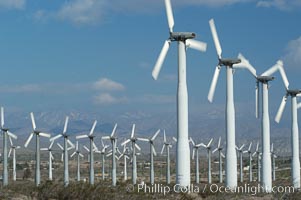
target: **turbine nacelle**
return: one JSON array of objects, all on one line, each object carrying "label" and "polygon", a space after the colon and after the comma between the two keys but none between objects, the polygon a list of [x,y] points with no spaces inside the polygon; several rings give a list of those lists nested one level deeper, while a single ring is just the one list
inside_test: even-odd
[{"label": "turbine nacelle", "polygon": [[231,67],[235,64],[237,64],[241,62],[241,59],[235,58],[234,59],[230,58],[223,58],[219,59],[219,64],[217,65],[222,66],[229,66]]},{"label": "turbine nacelle", "polygon": [[266,83],[275,79],[275,77],[271,76],[257,76],[257,78],[256,78],[259,82]]},{"label": "turbine nacelle", "polygon": [[173,41],[184,41],[188,39],[192,39],[196,37],[196,34],[192,32],[171,32],[170,35],[170,40]]},{"label": "turbine nacelle", "polygon": [[301,89],[294,89],[292,90],[287,90],[287,95],[294,96],[296,96],[301,93]]}]

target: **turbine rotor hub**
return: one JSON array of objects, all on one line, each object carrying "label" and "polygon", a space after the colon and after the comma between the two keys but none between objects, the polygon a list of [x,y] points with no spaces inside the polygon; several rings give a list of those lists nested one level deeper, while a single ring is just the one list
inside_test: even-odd
[{"label": "turbine rotor hub", "polygon": [[196,37],[196,34],[192,32],[174,32],[170,33],[170,40],[173,41],[184,41],[188,39],[192,39]]}]

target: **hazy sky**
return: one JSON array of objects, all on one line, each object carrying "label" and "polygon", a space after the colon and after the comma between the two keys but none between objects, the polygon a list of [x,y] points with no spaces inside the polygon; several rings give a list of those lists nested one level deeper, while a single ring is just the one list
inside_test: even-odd
[{"label": "hazy sky", "polygon": [[[12,108],[39,111],[61,110],[66,109],[97,110],[106,112],[116,110],[157,109],[175,110],[177,74],[177,44],[173,43],[157,81],[152,80],[151,73],[154,64],[165,40],[169,36],[165,9],[163,0],[13,0],[0,0],[0,61],[1,65],[0,96],[1,105]],[[300,26],[301,12],[301,0],[269,0],[265,1],[251,0],[171,0],[174,11],[175,24],[174,31],[194,31],[197,35],[197,39],[208,43],[207,52],[203,53],[187,49],[187,75],[190,109],[200,106],[210,106],[207,100],[207,95],[217,59],[208,22],[210,18],[214,18],[223,50],[223,57],[236,57],[240,52],[251,61],[259,74],[274,64],[279,59],[283,59],[291,88],[301,87],[301,80],[298,74],[301,74],[301,30]],[[254,103],[254,94],[255,80],[247,71],[237,70],[234,77],[235,99],[238,103]],[[270,91],[271,105],[278,106],[284,93],[284,87],[277,72],[276,79],[271,85]],[[214,103],[223,104],[225,100],[225,70],[223,70],[218,83]]]}]

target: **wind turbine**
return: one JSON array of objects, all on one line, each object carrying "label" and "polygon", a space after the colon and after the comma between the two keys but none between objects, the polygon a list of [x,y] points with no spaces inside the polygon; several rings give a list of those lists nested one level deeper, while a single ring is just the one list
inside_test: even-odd
[{"label": "wind turbine", "polygon": [[123,146],[129,142],[133,143],[132,144],[132,182],[135,186],[136,183],[137,175],[137,170],[136,153],[136,148],[140,151],[141,149],[137,143],[136,145],[137,138],[134,136],[135,132],[135,124],[133,124],[132,129],[131,135],[130,139],[125,140],[121,145],[122,146]]},{"label": "wind turbine", "polygon": [[[268,88],[269,90],[268,83],[274,79],[273,74],[277,71],[279,71],[286,89],[289,85],[285,72],[283,68],[283,62],[280,60],[278,60],[277,63],[263,73],[258,77],[255,73],[256,83],[256,96],[255,94],[256,100],[256,117],[258,117],[259,108],[258,110],[259,102],[259,82],[262,86],[262,160],[262,178],[261,183],[266,192],[272,192],[272,180],[271,173],[272,175],[271,167],[270,144],[270,127],[268,97]],[[238,65],[245,67],[251,67],[253,68],[249,61],[240,54],[239,57],[242,62]]]},{"label": "wind turbine", "polygon": [[12,141],[12,137],[9,136],[10,145],[11,145],[8,155],[9,158],[12,152],[13,154],[13,181],[16,181],[16,149],[18,149],[21,147],[19,146],[15,146]]},{"label": "wind turbine", "polygon": [[275,165],[275,160],[277,157],[277,156],[274,151],[273,144],[272,142],[271,148],[271,152],[272,166],[272,180],[275,181],[276,180]]},{"label": "wind turbine", "polygon": [[217,148],[212,151],[212,153],[215,153],[217,150],[219,153],[219,180],[221,184],[223,182],[223,178],[222,163],[222,158],[225,158],[224,154],[222,153],[223,147],[221,145],[221,137],[219,137],[218,145]]},{"label": "wind turbine", "polygon": [[142,141],[149,142],[150,146],[150,183],[153,184],[154,184],[154,161],[153,156],[156,156],[157,155],[154,145],[154,143],[153,143],[157,136],[160,133],[160,129],[155,132],[155,133],[152,137],[148,139],[144,138],[137,138],[138,141]]},{"label": "wind turbine", "polygon": [[246,150],[242,153],[248,153],[249,159],[249,182],[250,182],[254,181],[252,179],[252,154],[251,150],[252,146],[252,142],[251,141],[248,149],[249,150]]},{"label": "wind turbine", "polygon": [[84,158],[82,157],[84,157],[83,154],[81,154],[79,150],[79,145],[77,140],[76,143],[76,148],[74,152],[72,153],[70,157],[72,158],[74,155],[77,155],[77,181],[80,181],[80,157]]},{"label": "wind turbine", "polygon": [[257,182],[260,182],[261,180],[261,152],[259,150],[259,142],[257,142],[256,149],[252,156],[255,157],[253,156],[257,155]]},{"label": "wind turbine", "polygon": [[195,144],[195,143],[191,137],[190,138],[190,142],[192,143],[193,147],[192,155],[192,159],[193,161],[195,156],[196,158],[195,164],[195,168],[196,174],[195,173],[196,178],[195,176],[196,183],[199,183],[199,154],[198,150],[202,143],[199,144]]},{"label": "wind turbine", "polygon": [[68,115],[65,120],[64,128],[62,133],[57,135],[50,139],[51,142],[56,140],[61,137],[65,138],[64,139],[64,157],[63,155],[64,163],[64,185],[66,188],[69,184],[69,180],[68,157],[68,146],[67,144],[71,145],[72,148],[74,148],[74,144],[68,139],[67,128],[69,119]]},{"label": "wind turbine", "polygon": [[49,180],[53,180],[52,171],[52,161],[54,158],[52,154],[52,149],[54,142],[55,141],[52,141],[49,146],[48,148],[41,148],[40,150],[44,151],[48,151],[49,153]]},{"label": "wind turbine", "polygon": [[297,97],[301,96],[301,90],[299,89],[291,90],[288,88],[288,84],[285,85],[286,89],[286,94],[283,96],[282,101],[279,108],[275,118],[275,122],[279,123],[281,119],[283,111],[284,111],[288,96],[292,97],[291,98],[291,149],[292,155],[291,162],[291,166],[292,172],[291,170],[292,182],[294,188],[299,189],[300,187],[300,169],[299,148],[299,138],[298,119],[298,115],[297,111],[301,104],[297,104]]},{"label": "wind turbine", "polygon": [[95,120],[93,124],[89,134],[76,136],[76,139],[89,138],[90,142],[90,168],[89,173],[90,175],[89,180],[91,185],[94,185],[94,149],[98,150],[97,149],[97,148],[94,142],[94,138],[95,136],[93,135],[97,122],[97,120]]},{"label": "wind turbine", "polygon": [[127,159],[128,159],[130,158],[128,152],[129,148],[128,150],[128,146],[127,148],[125,144],[123,147],[123,151],[119,158],[120,159],[123,155],[124,159],[124,181],[128,180],[127,179]]},{"label": "wind turbine", "polygon": [[243,180],[243,149],[245,145],[243,145],[245,144],[241,145],[241,147],[237,147],[236,145],[236,148],[238,152],[240,160],[240,181],[242,184]]},{"label": "wind turbine", "polygon": [[211,178],[211,152],[212,154],[211,150],[212,146],[211,146],[213,139],[214,138],[211,138],[207,145],[203,144],[204,143],[199,144],[207,149],[208,163],[208,183],[210,184],[212,183]]},{"label": "wind turbine", "polygon": [[115,135],[116,130],[117,126],[117,124],[115,124],[115,125],[112,132],[110,136],[103,136],[102,139],[107,139],[111,140],[112,148],[112,155],[113,153],[112,160],[112,186],[116,186],[116,159],[115,161],[116,157],[115,158],[116,154],[116,149],[117,137]]},{"label": "wind turbine", "polygon": [[163,146],[161,151],[161,155],[162,155],[165,147],[166,147],[166,155],[167,153],[166,160],[166,164],[167,162],[166,169],[166,180],[167,184],[170,184],[170,152],[169,148],[173,147],[172,146],[171,144],[167,142],[166,137],[165,131],[164,129],[163,139],[163,143],[164,141]]},{"label": "wind turbine", "polygon": [[101,151],[97,150],[99,151],[96,151],[96,153],[100,153],[102,158],[102,180],[105,180],[105,157],[106,151],[109,146],[108,145],[104,145],[103,141],[101,138],[102,149]]},{"label": "wind turbine", "polygon": [[222,49],[219,40],[214,21],[212,18],[209,22],[210,27],[218,57],[218,64],[215,69],[215,70],[209,91],[208,98],[209,102],[213,101],[215,90],[221,67],[224,66],[226,67],[226,92],[227,90],[226,97],[226,155],[226,186],[230,188],[235,188],[237,185],[237,162],[235,148],[235,116],[233,84],[233,65],[241,62],[241,60],[236,58],[232,59],[233,58],[222,58]]},{"label": "wind turbine", "polygon": [[50,138],[50,134],[46,133],[44,133],[36,129],[36,125],[33,112],[30,113],[32,123],[33,131],[29,136],[25,143],[24,147],[27,148],[28,145],[32,139],[33,135],[37,136],[36,137],[36,165],[35,180],[36,186],[39,186],[40,184],[40,136]]},{"label": "wind turbine", "polygon": [[7,140],[7,136],[9,136],[15,139],[17,139],[17,136],[10,132],[9,129],[4,127],[4,109],[5,108],[1,107],[1,129],[3,136],[3,179],[2,177],[3,182],[3,186],[7,186],[8,184],[8,158]]},{"label": "wind turbine", "polygon": [[188,96],[186,78],[186,51],[187,47],[204,52],[205,52],[207,47],[206,43],[200,42],[192,39],[197,35],[191,32],[173,32],[174,22],[173,14],[170,0],[165,0],[166,13],[167,15],[169,30],[169,38],[165,42],[152,72],[152,76],[156,81],[157,79],[171,43],[175,41],[178,42],[178,80],[177,103],[177,121],[178,123],[177,138],[179,142],[177,143],[176,168],[176,181],[178,185],[186,187],[190,185],[190,156],[188,134]]}]

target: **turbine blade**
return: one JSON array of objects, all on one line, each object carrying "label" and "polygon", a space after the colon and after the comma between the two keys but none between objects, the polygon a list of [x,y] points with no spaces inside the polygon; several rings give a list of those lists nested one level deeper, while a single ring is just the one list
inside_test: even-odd
[{"label": "turbine blade", "polygon": [[212,153],[214,153],[219,149],[217,148],[213,150]]},{"label": "turbine blade", "polygon": [[65,121],[63,132],[64,135],[67,131],[67,129],[69,118],[67,115]]},{"label": "turbine blade", "polygon": [[186,46],[193,49],[203,52],[205,52],[207,47],[207,44],[206,43],[191,39],[187,39],[186,42]]},{"label": "turbine blade", "polygon": [[271,151],[273,154],[273,142],[271,145]]},{"label": "turbine blade", "polygon": [[165,4],[167,17],[170,34],[171,33],[173,32],[174,22],[173,14],[170,0],[165,0]]},{"label": "turbine blade", "polygon": [[257,119],[259,116],[259,83],[257,80],[255,90],[255,115]]},{"label": "turbine blade", "polygon": [[40,148],[41,151],[48,151],[48,148]]},{"label": "turbine blade", "polygon": [[110,139],[110,136],[102,136],[102,140],[106,140]]},{"label": "turbine blade", "polygon": [[221,59],[222,50],[219,40],[215,25],[214,20],[215,19],[210,19],[209,22],[210,27],[211,31],[215,46],[217,53],[219,59]]},{"label": "turbine blade", "polygon": [[34,130],[36,130],[36,127],[35,120],[33,112],[30,113],[33,129]]},{"label": "turbine blade", "polygon": [[121,145],[122,146],[123,146],[132,140],[128,139],[124,141]]},{"label": "turbine blade", "polygon": [[9,137],[9,140],[12,147],[13,145],[13,143],[11,137]]},{"label": "turbine blade", "polygon": [[51,135],[47,133],[41,133],[43,132],[39,133],[40,136],[50,138],[51,136]]},{"label": "turbine blade", "polygon": [[17,136],[9,131],[7,131],[8,136],[12,137],[13,139],[17,139]]},{"label": "turbine blade", "polygon": [[83,147],[84,147],[87,152],[90,152],[89,148],[84,145]]},{"label": "turbine blade", "polygon": [[95,141],[92,141],[93,151],[97,151],[98,149],[95,143],[93,142]]},{"label": "turbine blade", "polygon": [[4,109],[5,108],[1,107],[1,126],[3,129],[4,125]]},{"label": "turbine blade", "polygon": [[62,137],[62,134],[58,134],[58,135],[51,138],[50,137],[50,141],[54,141],[59,138]]},{"label": "turbine blade", "polygon": [[278,70],[280,69],[278,68],[282,65],[283,65],[282,61],[277,61],[277,63],[263,73],[262,74],[261,76],[270,76]]},{"label": "turbine blade", "polygon": [[34,134],[35,133],[31,133],[26,141],[25,145],[23,146],[26,148],[30,142]]},{"label": "turbine blade", "polygon": [[289,86],[289,82],[286,75],[285,71],[283,67],[283,63],[282,61],[278,61],[279,67],[279,71],[282,78],[282,80],[287,91],[289,88],[288,88]]},{"label": "turbine blade", "polygon": [[141,149],[139,145],[135,143],[135,147],[140,151],[141,151]]},{"label": "turbine blade", "polygon": [[192,155],[192,160],[194,160],[195,152],[195,150],[197,149],[193,148]]},{"label": "turbine blade", "polygon": [[211,84],[208,95],[208,101],[212,103],[216,87],[218,78],[219,76],[220,70],[220,66],[218,66],[220,65],[216,66],[215,70]]},{"label": "turbine blade", "polygon": [[52,141],[49,146],[48,148],[51,149],[54,143],[54,141]]},{"label": "turbine blade", "polygon": [[64,154],[62,152],[61,157],[61,162],[65,161],[64,160]]},{"label": "turbine blade", "polygon": [[10,148],[8,155],[8,157],[10,157],[12,150],[12,148]]},{"label": "turbine blade", "polygon": [[297,105],[297,109],[301,108],[301,103],[298,103]]},{"label": "turbine blade", "polygon": [[164,143],[161,151],[161,155],[162,155],[165,147],[165,145]]},{"label": "turbine blade", "polygon": [[238,58],[242,61],[239,63],[232,66],[235,68],[243,68],[249,70],[250,73],[255,77],[257,77],[256,70],[249,62],[240,52],[238,56]]},{"label": "turbine blade", "polygon": [[286,94],[285,96],[283,96],[282,100],[277,113],[275,117],[275,121],[278,123],[280,122],[283,112],[284,111],[287,99],[287,98]]},{"label": "turbine blade", "polygon": [[75,145],[68,139],[67,138],[67,143],[73,148],[75,148]]},{"label": "turbine blade", "polygon": [[154,80],[157,80],[158,76],[160,72],[164,61],[170,46],[170,42],[171,42],[170,40],[166,40],[164,44],[157,60],[152,72],[152,76]]},{"label": "turbine blade", "polygon": [[150,140],[153,141],[154,141],[157,136],[160,132],[160,129],[156,131],[156,132]]},{"label": "turbine blade", "polygon": [[57,145],[61,150],[65,150],[64,149],[61,145],[62,144],[57,143]]},{"label": "turbine blade", "polygon": [[151,140],[144,138],[137,138],[138,142],[139,141],[149,142]]},{"label": "turbine blade", "polygon": [[76,139],[88,138],[90,136],[86,135],[78,135],[80,136],[76,136]]},{"label": "turbine blade", "polygon": [[251,141],[248,149],[248,151],[251,151],[252,143]]},{"label": "turbine blade", "polygon": [[101,144],[104,149],[104,147],[103,138],[102,140],[101,138]]},{"label": "turbine blade", "polygon": [[207,147],[210,147],[213,140],[213,139],[212,137],[207,145]]},{"label": "turbine blade", "polygon": [[154,156],[158,156],[157,155],[156,151],[153,144],[152,147],[152,152]]},{"label": "turbine blade", "polygon": [[116,131],[117,126],[117,122],[114,126],[112,133],[111,132],[111,137],[113,137]]},{"label": "turbine blade", "polygon": [[109,157],[113,154],[111,153],[110,153],[105,156],[108,157]]},{"label": "turbine blade", "polygon": [[166,143],[166,134],[164,129],[163,138],[163,142]]},{"label": "turbine blade", "polygon": [[77,152],[73,152],[70,156],[72,158],[76,153]]},{"label": "turbine blade", "polygon": [[221,137],[219,137],[218,144],[218,148],[220,148],[221,141]]},{"label": "turbine blade", "polygon": [[76,141],[76,151],[80,150],[79,149],[78,141]]},{"label": "turbine blade", "polygon": [[50,153],[51,159],[54,160],[54,158],[51,152]]},{"label": "turbine blade", "polygon": [[201,143],[199,145],[204,147],[207,148],[207,146],[205,144]]},{"label": "turbine blade", "polygon": [[225,157],[225,156],[221,151],[221,155],[224,159]]},{"label": "turbine blade", "polygon": [[253,158],[255,156],[257,152],[254,152],[252,155]]},{"label": "turbine blade", "polygon": [[95,120],[90,131],[89,135],[92,135],[94,132],[97,122],[97,120]]},{"label": "turbine blade", "polygon": [[135,125],[134,123],[132,127],[131,138],[135,137],[134,136],[135,130]]},{"label": "turbine blade", "polygon": [[80,153],[79,154],[80,157],[84,157],[84,155]]},{"label": "turbine blade", "polygon": [[259,142],[257,142],[256,151],[256,153],[259,149]]}]

